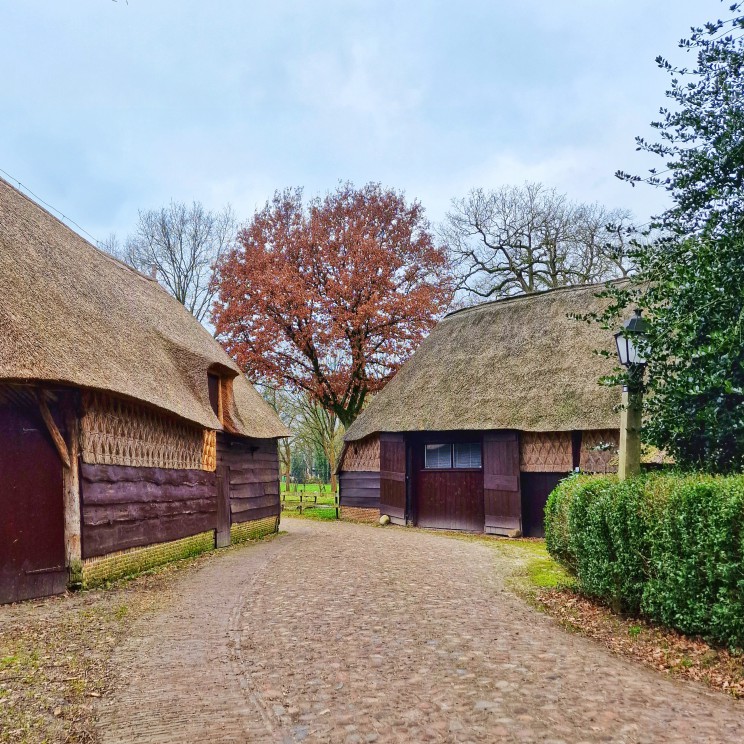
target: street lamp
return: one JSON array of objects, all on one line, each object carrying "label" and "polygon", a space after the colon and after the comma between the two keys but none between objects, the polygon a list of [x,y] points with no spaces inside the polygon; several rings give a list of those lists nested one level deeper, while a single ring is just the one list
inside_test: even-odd
[{"label": "street lamp", "polygon": [[614,334],[620,364],[628,370],[627,383],[623,386],[619,454],[618,479],[622,480],[640,473],[640,463],[641,449],[640,434],[642,418],[642,380],[646,364],[646,358],[644,349],[646,336],[646,320],[642,318],[640,309],[636,309],[633,317],[625,322],[622,329]]}]

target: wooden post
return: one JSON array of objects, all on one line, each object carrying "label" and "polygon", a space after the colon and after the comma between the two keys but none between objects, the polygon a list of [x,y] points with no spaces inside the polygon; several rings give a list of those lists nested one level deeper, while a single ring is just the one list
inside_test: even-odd
[{"label": "wooden post", "polygon": [[622,396],[618,477],[621,481],[639,474],[640,470],[641,443],[640,436],[642,413],[642,393],[638,391],[629,391],[628,386],[624,386]]},{"label": "wooden post", "polygon": [[230,500],[230,470],[229,466],[223,466],[218,469],[216,474],[217,486],[218,525],[215,534],[215,545],[217,548],[228,547],[231,543],[231,523]]},{"label": "wooden post", "polygon": [[44,391],[39,391],[36,397],[40,413],[65,468],[70,468],[71,464],[69,450],[54,420],[44,397]]},{"label": "wooden post", "polygon": [[71,402],[65,408],[65,423],[68,435],[67,450],[69,457],[69,466],[63,469],[64,496],[63,494],[64,520],[65,556],[70,576],[70,586],[79,588],[82,584],[81,518],[80,476],[79,471],[80,439],[79,434],[79,420],[74,406]]}]

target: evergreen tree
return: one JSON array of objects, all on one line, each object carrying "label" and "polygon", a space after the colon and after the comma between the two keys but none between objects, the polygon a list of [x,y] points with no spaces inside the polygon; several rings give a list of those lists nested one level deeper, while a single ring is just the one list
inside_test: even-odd
[{"label": "evergreen tree", "polygon": [[[661,109],[661,119],[652,124],[660,136],[654,141],[637,138],[638,148],[663,157],[667,167],[644,178],[620,172],[616,175],[634,185],[642,182],[670,191],[674,205],[654,220],[651,227],[656,239],[636,248],[637,273],[626,287],[608,287],[604,294],[615,300],[601,320],[608,327],[617,325],[617,317],[635,305],[645,310],[649,321],[644,434],[646,440],[668,451],[681,467],[719,472],[740,471],[744,465],[744,214],[741,203],[744,171],[744,17],[740,1],[728,8],[733,17],[693,28],[690,38],[680,41],[680,47],[695,55],[695,66],[679,69],[660,56],[656,63],[671,76],[670,107]],[[622,374],[611,381],[622,381]]]}]

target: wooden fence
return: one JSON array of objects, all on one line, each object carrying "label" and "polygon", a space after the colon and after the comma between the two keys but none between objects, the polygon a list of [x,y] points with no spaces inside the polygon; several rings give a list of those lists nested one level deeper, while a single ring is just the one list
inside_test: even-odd
[{"label": "wooden fence", "polygon": [[309,510],[333,509],[335,512],[335,519],[339,519],[339,498],[338,493],[333,494],[320,492],[317,490],[307,490],[304,484],[295,484],[292,490],[283,490],[281,494],[281,507],[282,511],[302,513]]}]

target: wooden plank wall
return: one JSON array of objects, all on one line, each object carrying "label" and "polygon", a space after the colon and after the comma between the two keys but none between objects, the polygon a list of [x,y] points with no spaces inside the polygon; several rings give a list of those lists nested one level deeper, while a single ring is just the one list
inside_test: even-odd
[{"label": "wooden plank wall", "polygon": [[206,471],[132,467],[116,465],[95,465],[83,463],[81,468],[82,528],[83,558],[90,558],[118,551],[182,538],[215,528],[217,511],[215,473]]},{"label": "wooden plank wall", "polygon": [[380,471],[366,471],[344,471],[339,474],[339,491],[340,505],[347,507],[380,509]]},{"label": "wooden plank wall", "polygon": [[380,510],[382,514],[387,514],[393,523],[405,525],[406,519],[407,466],[406,459],[406,441],[404,435],[383,433],[380,437]]},{"label": "wooden plank wall", "polygon": [[276,440],[270,439],[248,439],[218,432],[217,439],[217,468],[219,473],[229,467],[229,486],[231,521],[237,523],[261,519],[266,517],[279,515],[280,510],[278,450]]}]

